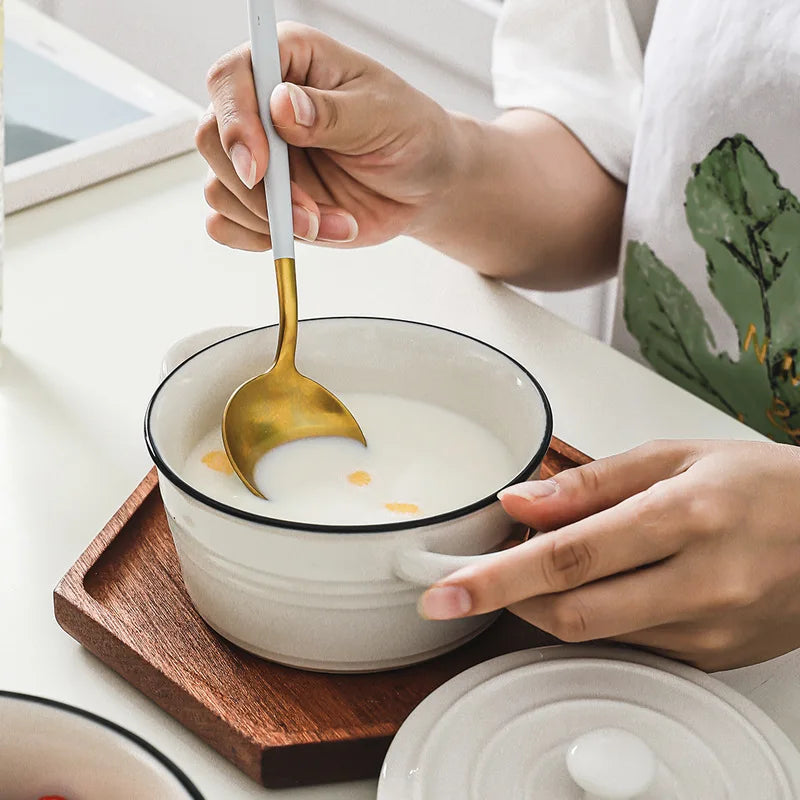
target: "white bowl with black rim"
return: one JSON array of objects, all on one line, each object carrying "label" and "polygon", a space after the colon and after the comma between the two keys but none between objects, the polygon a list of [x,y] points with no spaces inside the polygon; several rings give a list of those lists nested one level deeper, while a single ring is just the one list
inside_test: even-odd
[{"label": "white bowl with black rim", "polygon": [[350,317],[306,320],[299,325],[298,368],[337,394],[356,392],[395,395],[444,407],[480,424],[506,444],[513,456],[514,470],[503,483],[467,505],[434,516],[370,525],[326,525],[287,521],[236,508],[206,495],[183,476],[188,454],[212,427],[220,424],[225,402],[240,384],[265,369],[276,346],[276,325],[238,333],[198,349],[216,338],[213,331],[177,343],[164,360],[168,374],[151,399],[145,418],[145,440],[158,470],[160,489],[188,593],[201,616],[225,638],[257,655],[295,667],[332,672],[358,672],[390,669],[426,660],[468,641],[494,620],[494,614],[449,621],[431,621],[420,618],[416,606],[422,588],[477,558],[486,558],[504,540],[521,536],[520,526],[505,514],[496,496],[505,486],[537,476],[552,435],[552,414],[544,390],[526,368],[496,348],[468,336],[431,325],[390,319]]},{"label": "white bowl with black rim", "polygon": [[24,694],[2,691],[0,695],[0,796],[4,800],[34,800],[47,796],[58,796],[68,800],[109,800],[114,797],[135,800],[203,800],[203,796],[185,774],[170,760],[149,743],[116,724],[84,710],[49,699]]}]

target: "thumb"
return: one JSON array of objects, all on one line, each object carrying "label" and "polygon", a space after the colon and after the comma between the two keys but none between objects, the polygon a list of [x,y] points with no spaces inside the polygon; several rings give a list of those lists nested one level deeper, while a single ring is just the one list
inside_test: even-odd
[{"label": "thumb", "polygon": [[270,107],[273,123],[283,139],[293,146],[322,148],[343,154],[358,155],[378,148],[381,122],[385,118],[376,107],[376,100],[371,93],[356,88],[325,90],[286,82],[277,86],[271,96]]},{"label": "thumb", "polygon": [[649,488],[654,484],[684,471],[697,457],[696,447],[690,443],[675,441],[659,441],[646,444],[624,453],[595,461],[582,466],[566,470],[547,480],[526,482],[510,487],[498,494],[504,509],[512,517],[539,531],[550,531],[612,507],[626,499]]}]

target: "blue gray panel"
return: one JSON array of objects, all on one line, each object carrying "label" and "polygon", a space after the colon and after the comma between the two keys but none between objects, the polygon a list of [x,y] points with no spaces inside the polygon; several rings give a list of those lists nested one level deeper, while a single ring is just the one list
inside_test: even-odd
[{"label": "blue gray panel", "polygon": [[6,163],[10,164],[28,157],[52,150],[65,144],[101,134],[147,117],[150,113],[96,86],[39,54],[12,40],[7,40],[5,48],[5,75],[4,96],[6,136]]}]

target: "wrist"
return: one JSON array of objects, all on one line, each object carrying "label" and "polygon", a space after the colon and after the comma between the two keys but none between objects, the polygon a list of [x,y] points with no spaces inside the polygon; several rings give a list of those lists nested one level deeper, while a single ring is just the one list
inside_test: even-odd
[{"label": "wrist", "polygon": [[430,189],[420,204],[418,212],[411,221],[405,233],[429,244],[440,246],[447,235],[446,230],[457,206],[477,194],[486,130],[486,124],[472,117],[442,109],[442,116],[438,125],[434,127],[434,141],[431,148],[432,162]]}]

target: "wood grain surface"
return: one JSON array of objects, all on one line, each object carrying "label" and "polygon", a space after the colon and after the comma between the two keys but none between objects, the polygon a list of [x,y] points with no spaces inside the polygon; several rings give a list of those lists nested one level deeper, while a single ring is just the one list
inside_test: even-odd
[{"label": "wood grain surface", "polygon": [[[254,780],[273,788],[376,777],[392,737],[415,706],[437,687],[466,668],[501,654],[555,641],[507,612],[482,635],[457,650],[429,662],[395,671],[365,675],[333,675],[301,671],[268,662],[237,648],[212,631],[194,610],[185,591],[153,469],[54,589],[55,616],[65,631]],[[591,459],[554,437],[543,466],[543,478]]]}]

